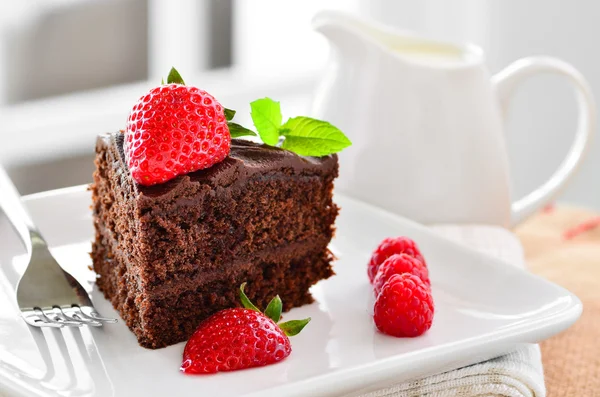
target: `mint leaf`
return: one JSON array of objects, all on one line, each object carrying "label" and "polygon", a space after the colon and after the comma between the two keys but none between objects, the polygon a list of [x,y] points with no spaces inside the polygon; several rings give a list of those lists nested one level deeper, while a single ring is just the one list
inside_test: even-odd
[{"label": "mint leaf", "polygon": [[282,117],[280,107],[280,103],[268,98],[263,98],[251,102],[251,116],[258,133],[265,144],[275,146],[279,140],[279,128],[282,122]]},{"label": "mint leaf", "polygon": [[276,295],[269,303],[266,309],[265,310],[264,314],[276,323],[280,321],[282,309],[282,302],[279,296],[280,295]]},{"label": "mint leaf", "polygon": [[257,134],[253,131],[246,128],[236,123],[230,121],[227,123],[229,128],[230,134],[232,138],[236,138],[244,136],[256,136]]},{"label": "mint leaf", "polygon": [[185,83],[178,71],[173,67],[172,67],[167,78],[167,84],[178,84],[185,85]]},{"label": "mint leaf", "polygon": [[311,318],[310,317],[302,320],[291,320],[277,325],[284,331],[287,336],[294,336],[300,333],[305,326],[310,322]]},{"label": "mint leaf", "polygon": [[307,156],[324,156],[338,152],[351,145],[351,141],[336,127],[327,122],[307,117],[296,117],[290,119],[283,125],[279,131],[285,138],[282,148],[292,151],[300,155]]},{"label": "mint leaf", "polygon": [[227,121],[231,121],[234,117],[236,113],[236,112],[237,111],[226,108],[224,108],[224,114]]},{"label": "mint leaf", "polygon": [[259,312],[261,311],[249,300],[244,291],[244,289],[247,283],[245,282],[241,284],[239,291],[239,296],[242,304],[244,308],[250,309]]}]

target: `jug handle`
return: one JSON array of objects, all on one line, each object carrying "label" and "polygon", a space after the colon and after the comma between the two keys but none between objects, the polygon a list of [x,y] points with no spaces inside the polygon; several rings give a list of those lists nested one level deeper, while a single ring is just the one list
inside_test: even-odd
[{"label": "jug handle", "polygon": [[597,118],[595,102],[589,85],[579,71],[569,64],[559,59],[548,57],[528,57],[516,61],[494,76],[492,82],[496,92],[502,112],[506,115],[511,97],[517,85],[530,76],[541,73],[553,73],[567,77],[575,88],[578,107],[578,126],[573,143],[570,148],[566,157],[550,179],[535,190],[524,197],[512,203],[511,210],[511,226],[515,226],[550,202],[557,195],[576,172],[591,145],[591,139],[596,127]]}]

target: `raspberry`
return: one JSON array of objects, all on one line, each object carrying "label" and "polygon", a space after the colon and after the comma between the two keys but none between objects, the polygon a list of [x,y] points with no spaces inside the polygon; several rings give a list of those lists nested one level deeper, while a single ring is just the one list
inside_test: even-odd
[{"label": "raspberry", "polygon": [[374,310],[374,323],[380,331],[386,334],[397,337],[413,337],[421,335],[431,327],[434,313],[434,306],[430,288],[418,277],[411,274],[406,273],[393,275],[384,284],[379,295],[376,300]]},{"label": "raspberry", "polygon": [[281,329],[272,320],[261,313],[253,310],[240,308],[234,308],[220,311],[202,323],[192,336],[185,346],[181,370],[185,373],[191,374],[212,373],[268,365],[284,359],[291,353],[291,347],[289,339]]},{"label": "raspberry", "polygon": [[425,267],[426,263],[419,249],[414,241],[410,238],[400,236],[402,237],[392,237],[384,239],[373,253],[368,266],[368,274],[370,282],[373,283],[375,276],[380,265],[389,257],[394,254],[399,254],[403,253],[413,257],[422,262]]},{"label": "raspberry", "polygon": [[129,115],[125,135],[125,152],[128,166],[134,180],[143,185],[151,185],[165,182],[177,176],[209,167],[224,160],[229,153],[231,138],[223,108],[212,95],[195,87],[178,84],[167,84],[152,89],[145,95],[141,97]]},{"label": "raspberry", "polygon": [[430,286],[429,274],[426,266],[419,260],[406,254],[394,254],[386,259],[379,267],[373,282],[374,290],[376,296],[379,294],[384,284],[392,275],[397,274],[410,273],[420,278],[426,286]]}]

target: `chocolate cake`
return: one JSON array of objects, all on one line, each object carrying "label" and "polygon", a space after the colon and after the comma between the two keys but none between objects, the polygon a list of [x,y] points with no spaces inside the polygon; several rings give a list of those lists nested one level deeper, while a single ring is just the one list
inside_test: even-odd
[{"label": "chocolate cake", "polygon": [[201,321],[218,310],[239,305],[237,292],[241,283],[247,282],[246,292],[252,301],[263,309],[272,297],[279,294],[286,310],[313,301],[308,290],[315,283],[332,275],[332,255],[327,247],[332,237],[338,209],[332,200],[333,183],[338,173],[338,156],[303,157],[282,149],[237,139],[232,141],[231,152],[225,160],[209,168],[178,177],[165,183],[151,186],[138,185],[131,177],[123,151],[123,133],[102,135],[97,139],[93,195],[93,212],[96,235],[92,250],[93,268],[98,275],[97,284],[144,347],[159,348],[188,339]]}]

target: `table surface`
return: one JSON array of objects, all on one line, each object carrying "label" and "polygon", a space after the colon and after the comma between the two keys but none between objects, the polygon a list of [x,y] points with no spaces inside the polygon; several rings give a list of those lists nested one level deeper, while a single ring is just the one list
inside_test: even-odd
[{"label": "table surface", "polygon": [[573,396],[586,397],[598,396],[600,391],[600,343],[597,339],[600,335],[600,214],[584,209],[565,206],[547,208],[531,218],[515,230],[523,245],[528,266],[531,271],[570,290],[580,298],[584,306],[582,317],[573,327],[541,344],[542,354],[548,397],[562,397]]}]

